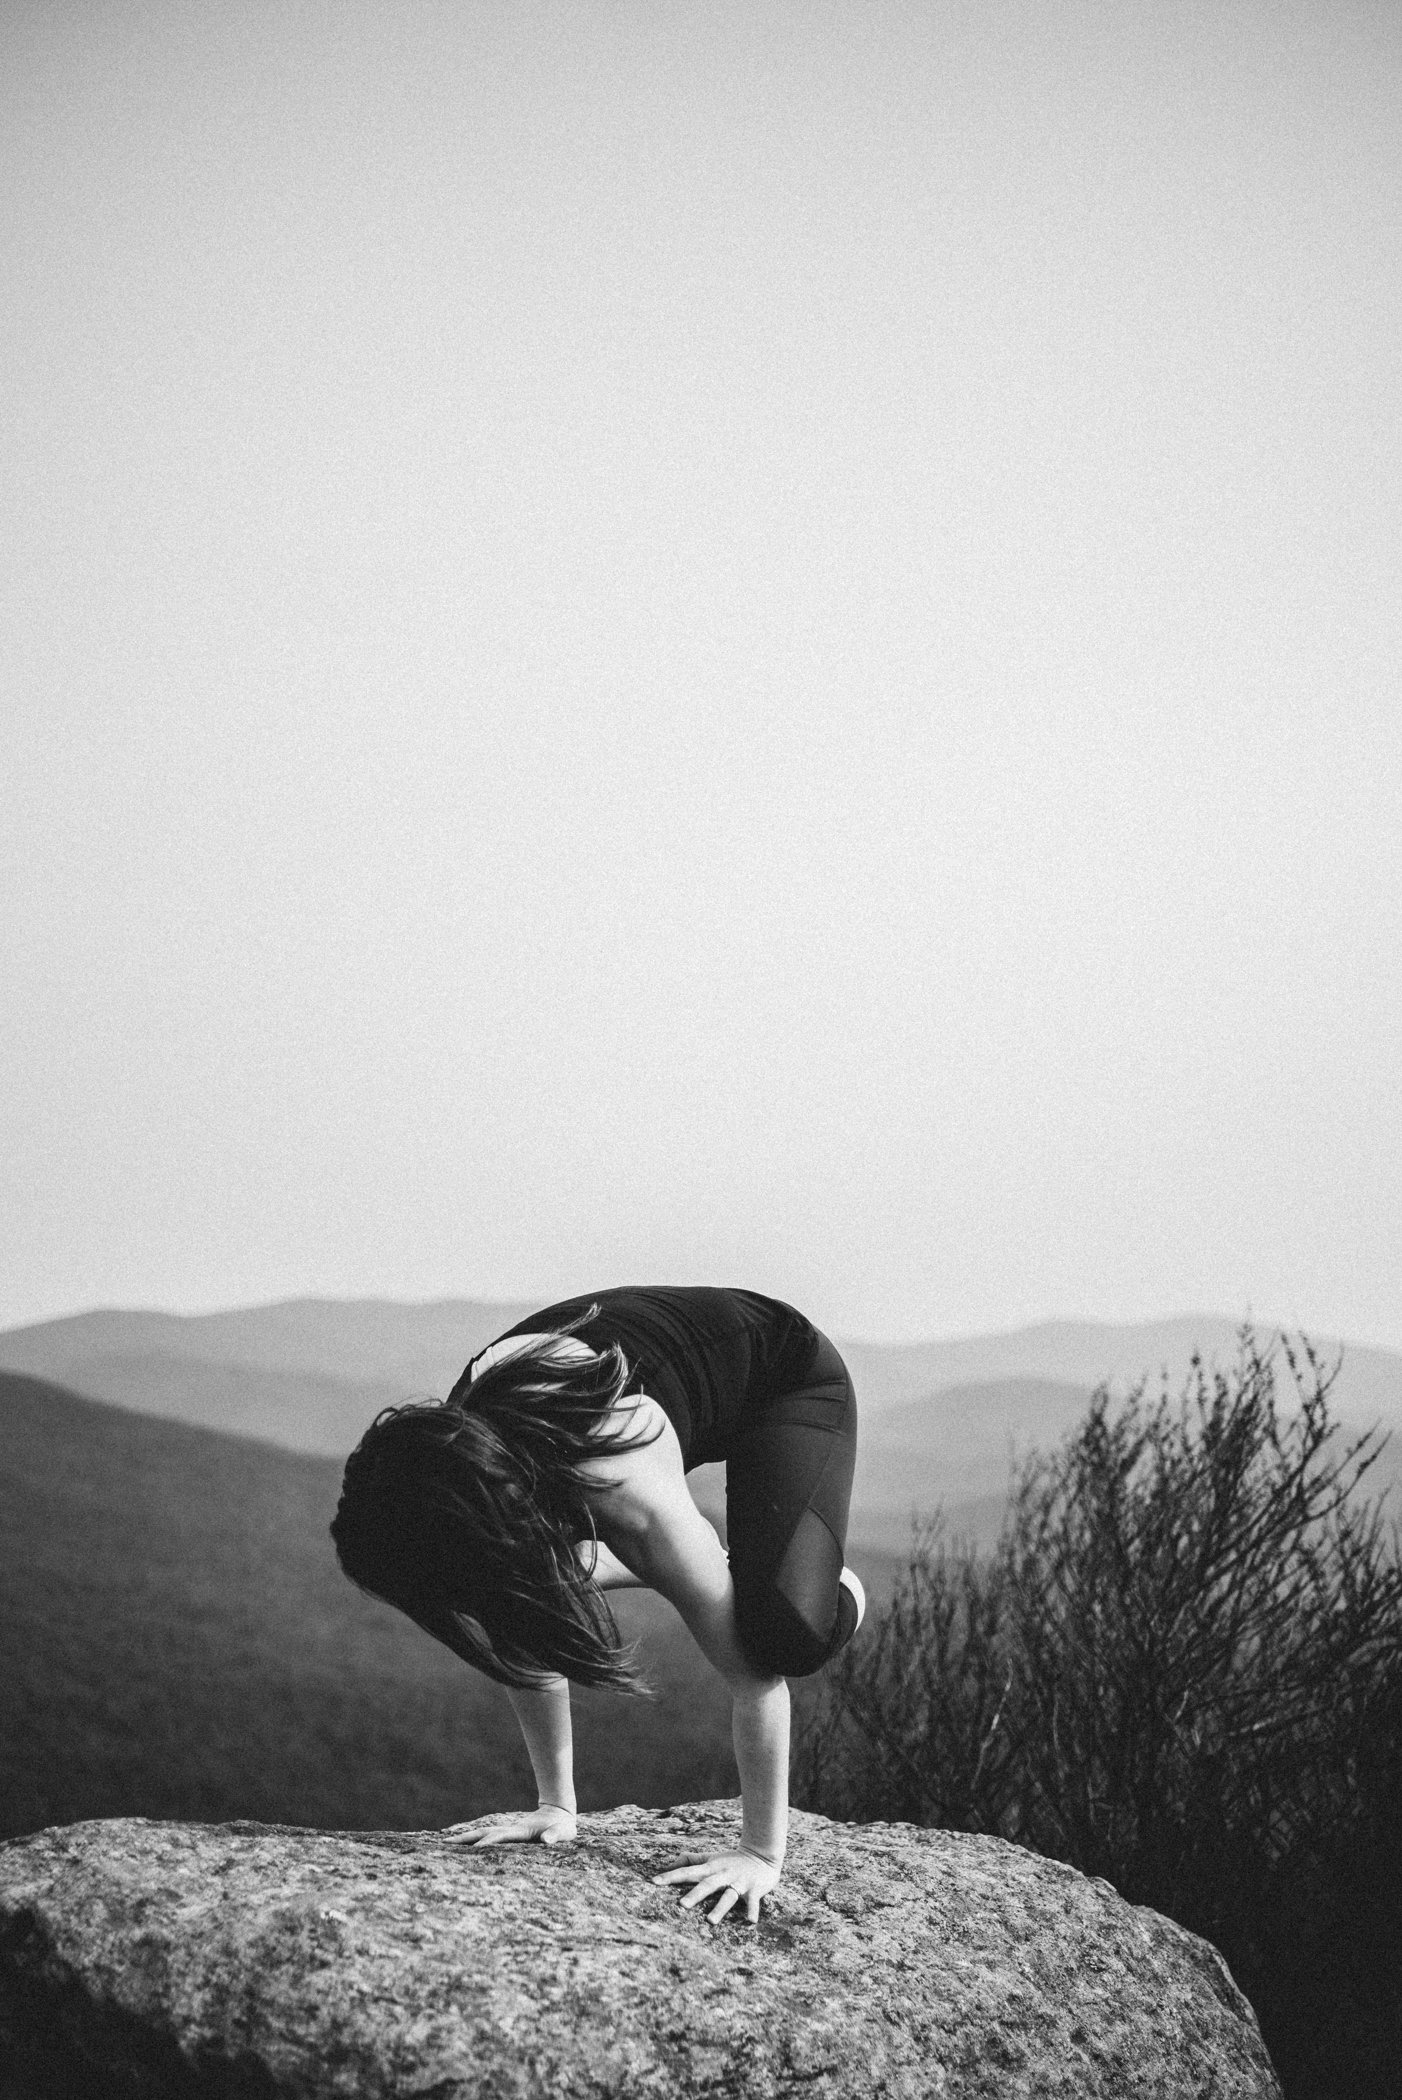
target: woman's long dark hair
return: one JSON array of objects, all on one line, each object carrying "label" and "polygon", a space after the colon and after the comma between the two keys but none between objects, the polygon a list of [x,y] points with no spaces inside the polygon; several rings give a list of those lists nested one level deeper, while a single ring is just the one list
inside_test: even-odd
[{"label": "woman's long dark hair", "polygon": [[574,1549],[597,1534],[585,1490],[597,1494],[601,1482],[584,1472],[584,1460],[640,1441],[624,1433],[600,1438],[598,1427],[621,1399],[631,1373],[621,1347],[584,1358],[560,1342],[598,1313],[593,1306],[568,1328],[539,1338],[472,1377],[470,1364],[445,1401],[411,1402],[381,1411],[347,1462],[338,1512],[330,1527],[341,1567],[363,1589],[391,1603],[468,1662],[503,1684],[525,1688],[556,1672],[582,1684],[643,1688],[602,1592],[584,1573]]}]

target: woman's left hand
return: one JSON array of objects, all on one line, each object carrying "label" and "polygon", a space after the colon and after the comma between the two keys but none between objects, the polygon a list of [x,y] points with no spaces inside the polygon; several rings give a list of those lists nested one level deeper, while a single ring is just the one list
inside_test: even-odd
[{"label": "woman's left hand", "polygon": [[681,1908],[693,1908],[720,1891],[720,1899],[707,1917],[712,1925],[721,1921],[740,1900],[744,1900],[749,1923],[758,1923],[761,1898],[771,1892],[780,1879],[781,1867],[758,1854],[743,1850],[684,1865],[651,1878],[654,1886],[691,1882],[693,1886],[681,1902]]},{"label": "woman's left hand", "polygon": [[577,1820],[574,1812],[554,1805],[544,1804],[533,1812],[484,1819],[448,1827],[443,1834],[461,1840],[467,1847],[479,1849],[505,1843],[538,1841],[548,1846],[573,1841],[577,1834]]}]

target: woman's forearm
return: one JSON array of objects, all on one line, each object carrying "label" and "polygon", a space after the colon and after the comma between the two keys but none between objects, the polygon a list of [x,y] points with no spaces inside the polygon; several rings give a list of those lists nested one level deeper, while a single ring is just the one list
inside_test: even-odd
[{"label": "woman's forearm", "polygon": [[575,1812],[576,1806],[572,1762],[572,1732],[568,1680],[559,1675],[538,1689],[508,1687],[508,1695],[523,1734],[537,1785],[539,1803]]},{"label": "woman's forearm", "polygon": [[787,1682],[782,1678],[759,1685],[733,1687],[732,1734],[742,1793],[742,1846],[779,1865],[784,1857],[787,1839],[790,1700]]}]

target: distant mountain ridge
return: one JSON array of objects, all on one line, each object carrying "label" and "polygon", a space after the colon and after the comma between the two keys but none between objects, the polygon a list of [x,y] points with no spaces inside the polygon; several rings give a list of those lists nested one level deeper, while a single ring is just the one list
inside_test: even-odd
[{"label": "distant mountain ridge", "polygon": [[[859,1370],[872,1372],[889,1397],[917,1398],[937,1391],[1011,1379],[1041,1380],[1093,1389],[1104,1381],[1120,1392],[1143,1378],[1154,1385],[1165,1372],[1172,1387],[1181,1383],[1195,1354],[1224,1368],[1237,1361],[1241,1323],[1217,1314],[1190,1314],[1148,1323],[1049,1321],[991,1335],[903,1345],[847,1341],[840,1345],[860,1384]],[[1326,1363],[1343,1351],[1345,1363],[1335,1390],[1340,1412],[1356,1418],[1383,1417],[1402,1426],[1402,1353],[1345,1342],[1335,1336],[1317,1335],[1309,1339]],[[1269,1322],[1259,1322],[1255,1330],[1262,1339],[1282,1333]]]},{"label": "distant mountain ridge", "polygon": [[530,1308],[457,1301],[412,1305],[389,1301],[304,1300],[188,1317],[145,1310],[103,1309],[0,1333],[0,1368],[51,1380],[74,1391],[161,1417],[227,1433],[255,1437],[307,1454],[345,1457],[379,1409],[413,1396],[444,1396],[470,1356],[527,1312]]},{"label": "distant mountain ridge", "polygon": [[0,1360],[5,1368],[29,1371],[28,1356],[34,1364],[149,1355],[373,1384],[385,1382],[403,1390],[446,1390],[472,1354],[532,1310],[529,1305],[460,1300],[423,1302],[307,1298],[199,1315],[181,1315],[149,1310],[101,1309],[0,1332]]},{"label": "distant mountain ridge", "polygon": [[[0,1332],[0,1368],[54,1381],[76,1392],[152,1415],[324,1456],[345,1457],[379,1409],[412,1396],[445,1395],[470,1356],[533,1309],[528,1304],[457,1300],[428,1301],[299,1299],[202,1315],[106,1309]],[[915,1344],[841,1341],[857,1387],[863,1422],[852,1537],[878,1550],[900,1550],[913,1512],[943,1505],[952,1527],[986,1541],[997,1530],[1012,1459],[1057,1444],[1083,1412],[1091,1390],[1105,1380],[1120,1392],[1141,1379],[1178,1389],[1194,1353],[1225,1368],[1237,1359],[1238,1323],[1206,1314],[1131,1325],[1054,1320],[1004,1333]],[[1402,1428],[1402,1354],[1347,1344],[1334,1398],[1336,1414],[1350,1427]],[[699,1500],[711,1515],[721,1507],[719,1468],[693,1476]],[[1332,1337],[1318,1337],[1318,1353],[1329,1363],[1342,1346]],[[1379,1467],[1379,1482],[1399,1471],[1400,1449]]]}]

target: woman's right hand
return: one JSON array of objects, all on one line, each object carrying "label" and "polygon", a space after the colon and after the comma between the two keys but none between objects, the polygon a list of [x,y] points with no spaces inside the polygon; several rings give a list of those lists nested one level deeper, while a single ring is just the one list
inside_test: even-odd
[{"label": "woman's right hand", "polygon": [[576,1812],[546,1803],[530,1813],[491,1817],[448,1827],[443,1834],[458,1839],[469,1847],[478,1848],[509,1842],[538,1842],[548,1845],[570,1842],[577,1836]]}]

